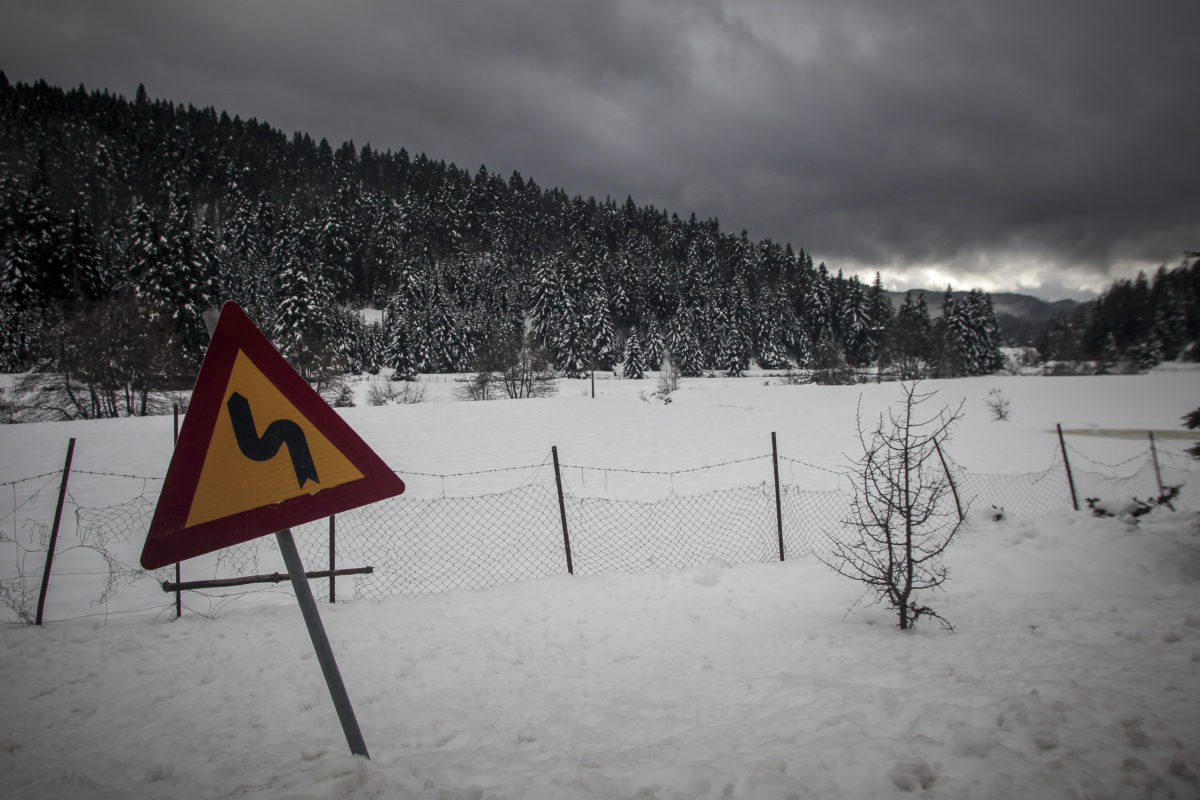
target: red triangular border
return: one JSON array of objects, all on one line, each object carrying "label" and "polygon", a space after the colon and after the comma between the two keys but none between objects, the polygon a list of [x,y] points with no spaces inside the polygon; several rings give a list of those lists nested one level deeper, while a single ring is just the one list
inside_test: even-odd
[{"label": "red triangular border", "polygon": [[[295,370],[293,369],[236,303],[227,302],[222,308],[219,320],[200,369],[140,559],[144,569],[154,569],[402,493],[405,484]],[[187,528],[186,522],[238,351],[244,353],[256,367],[315,428],[363,474],[364,478]]]}]

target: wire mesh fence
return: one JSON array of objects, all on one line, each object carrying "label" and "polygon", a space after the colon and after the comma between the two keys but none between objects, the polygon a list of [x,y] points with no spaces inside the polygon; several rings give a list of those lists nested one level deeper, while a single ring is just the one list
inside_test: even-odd
[{"label": "wire mesh fence", "polygon": [[[318,520],[292,529],[307,569],[373,566],[373,572],[338,580],[313,580],[314,592],[322,599],[355,597],[374,600],[463,589],[473,590],[573,571],[577,575],[690,568],[716,561],[734,564],[797,558],[827,551],[845,532],[853,494],[850,473],[768,455],[677,471],[651,471],[563,465],[557,475],[546,463],[459,474],[416,473],[404,476],[412,492],[336,515],[336,534],[330,520]],[[63,530],[55,557],[52,620],[152,610],[174,615],[174,597],[163,593],[159,585],[176,578],[174,568],[146,571],[136,564],[162,482],[155,478],[75,470],[69,476],[73,490],[67,491]],[[1034,517],[1084,506],[1088,497],[1155,498],[1163,485],[1182,487],[1175,507],[1200,510],[1200,487],[1194,479],[1200,466],[1182,447],[1163,442],[1115,465],[1101,462],[1072,446],[1064,446],[1045,470],[1020,474],[972,473],[950,459],[947,467],[963,505],[972,510],[1005,509],[1005,513]],[[49,540],[49,520],[63,475],[57,471],[0,484],[0,598],[11,621],[31,621]],[[263,537],[184,563],[186,581],[286,571],[273,537]],[[249,593],[290,596],[290,586],[270,585],[185,592],[184,612],[210,615]],[[838,485],[835,489],[812,490],[814,469]],[[487,491],[452,491],[469,478],[491,488]],[[123,498],[107,504],[88,501],[93,497]]]},{"label": "wire mesh fence", "polygon": [[[409,498],[403,495],[337,515],[338,562],[374,566],[373,574],[354,577],[354,596],[375,599],[399,595],[429,594],[455,589],[481,589],[495,585],[566,572],[557,499],[553,486],[534,484],[496,493],[467,497]],[[320,543],[312,531],[322,523],[311,523],[295,530],[307,563],[319,557]]]}]

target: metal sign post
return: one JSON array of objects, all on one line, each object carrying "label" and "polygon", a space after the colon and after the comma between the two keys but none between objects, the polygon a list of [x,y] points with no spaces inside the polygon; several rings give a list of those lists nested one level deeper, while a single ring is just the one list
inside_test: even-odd
[{"label": "metal sign post", "polygon": [[276,533],[278,543],[315,651],[351,752],[369,759],[369,755],[318,611],[308,580],[291,532],[290,528]]},{"label": "metal sign post", "polygon": [[291,527],[403,493],[405,484],[291,366],[235,302],[223,305],[199,372],[139,561],[148,570],[274,533],[350,750],[354,755],[369,756],[338,669],[291,532]]}]

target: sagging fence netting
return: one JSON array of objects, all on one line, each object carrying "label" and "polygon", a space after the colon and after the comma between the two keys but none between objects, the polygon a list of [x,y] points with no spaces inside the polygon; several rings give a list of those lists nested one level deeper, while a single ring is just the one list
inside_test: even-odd
[{"label": "sagging fence netting", "polygon": [[[844,468],[832,469],[773,454],[678,471],[649,471],[550,463],[455,474],[400,472],[410,489],[403,495],[293,528],[307,570],[371,566],[372,573],[311,582],[319,599],[385,598],[477,589],[572,572],[576,575],[682,569],[717,561],[729,564],[767,562],[824,552],[847,529],[854,476]],[[152,477],[72,470],[68,476],[47,604],[47,621],[151,612],[174,615],[176,598],[160,586],[176,579],[175,568],[143,571],[137,562],[162,481]],[[947,470],[967,515],[984,512],[1030,518],[1087,507],[1088,498],[1157,499],[1166,487],[1179,487],[1171,506],[1179,512],[1200,510],[1200,466],[1178,442],[1164,441],[1116,464],[1097,461],[1072,445],[1057,447],[1043,471],[1015,474],[971,473],[947,455]],[[40,592],[62,471],[0,483],[0,605],[10,622],[31,622]],[[180,569],[184,582],[284,571],[274,537],[264,537],[185,562]],[[250,593],[291,597],[286,582],[183,591],[183,613],[211,615]]]}]

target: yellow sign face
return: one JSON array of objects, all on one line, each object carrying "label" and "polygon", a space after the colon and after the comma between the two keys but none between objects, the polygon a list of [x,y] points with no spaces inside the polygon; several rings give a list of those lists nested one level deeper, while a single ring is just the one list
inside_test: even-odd
[{"label": "yellow sign face", "polygon": [[307,420],[242,351],[238,351],[186,521],[187,528],[361,479],[364,475]]}]

